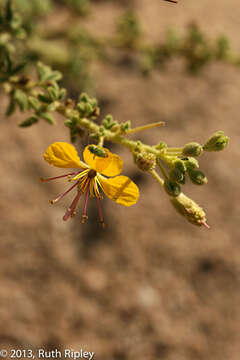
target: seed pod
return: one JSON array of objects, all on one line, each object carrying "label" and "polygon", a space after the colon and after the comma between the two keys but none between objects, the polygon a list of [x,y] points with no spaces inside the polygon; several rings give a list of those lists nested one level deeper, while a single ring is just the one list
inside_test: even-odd
[{"label": "seed pod", "polygon": [[206,222],[206,215],[203,209],[195,202],[184,194],[180,192],[180,195],[176,197],[172,197],[170,200],[175,209],[191,223],[195,225],[200,226],[204,225],[205,227],[209,228],[209,227]]}]

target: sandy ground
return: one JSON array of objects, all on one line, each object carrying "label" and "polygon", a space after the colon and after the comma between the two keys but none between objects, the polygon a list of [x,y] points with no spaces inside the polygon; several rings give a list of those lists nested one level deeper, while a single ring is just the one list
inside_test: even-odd
[{"label": "sandy ground", "polygon": [[[223,153],[203,155],[200,162],[209,179],[208,185],[200,188],[187,184],[184,190],[203,206],[207,212],[211,230],[192,226],[174,212],[166,196],[154,180],[136,169],[127,151],[116,146],[112,149],[125,159],[124,173],[134,179],[140,188],[141,196],[137,205],[128,209],[104,199],[105,231],[98,227],[95,202],[90,206],[89,221],[84,227],[80,223],[80,214],[66,224],[61,220],[64,210],[71,200],[71,196],[52,207],[48,205],[48,200],[53,198],[65,188],[64,182],[41,184],[36,180],[41,176],[47,177],[62,172],[45,164],[41,157],[48,145],[55,141],[69,141],[68,135],[60,119],[53,132],[45,122],[26,130],[17,128],[18,115],[5,119],[6,96],[1,95],[1,121],[0,142],[1,146],[0,255],[0,349],[32,349],[37,359],[37,349],[43,348],[48,351],[69,349],[95,352],[95,360],[239,360],[240,346],[240,304],[239,183],[239,103],[240,71],[229,66],[215,64],[205,69],[200,77],[189,77],[178,64],[173,63],[162,73],[155,73],[148,79],[143,80],[134,70],[99,64],[96,75],[97,93],[104,103],[103,114],[112,113],[117,119],[130,120],[135,125],[161,120],[166,121],[166,127],[140,135],[142,140],[152,145],[160,140],[180,146],[191,140],[202,142],[216,130],[224,130],[231,138],[230,146]],[[167,26],[177,26],[182,30],[192,20],[197,21],[205,32],[213,37],[223,32],[231,38],[234,49],[239,49],[240,8],[237,0],[221,0],[203,1],[179,0],[178,6],[156,0],[135,0],[135,5],[144,26],[146,37],[156,40],[163,37]],[[102,1],[94,5],[94,11],[90,20],[93,27],[104,34],[112,31],[115,18],[124,8]]]}]

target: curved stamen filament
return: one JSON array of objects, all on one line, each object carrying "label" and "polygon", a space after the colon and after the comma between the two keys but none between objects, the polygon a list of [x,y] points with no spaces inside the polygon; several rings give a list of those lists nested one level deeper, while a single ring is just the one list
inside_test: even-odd
[{"label": "curved stamen filament", "polygon": [[[101,205],[100,200],[98,196],[96,196],[96,200],[98,209],[99,217],[101,226],[104,228],[105,226],[103,217]],[[96,183],[94,183],[95,187],[95,191],[97,194],[97,187]]]},{"label": "curved stamen filament", "polygon": [[64,216],[63,215],[63,220],[66,221],[67,221],[70,216],[72,217],[74,214],[76,207],[81,195],[83,194],[81,193],[83,192],[79,191],[78,192],[72,203],[68,209],[67,210]]},{"label": "curved stamen filament", "polygon": [[69,176],[78,174],[80,171],[76,171],[78,172],[69,173],[67,174],[54,177],[48,178],[44,179],[46,178],[40,178],[39,180],[42,182],[47,182],[53,180],[59,179],[60,178],[67,177]]},{"label": "curved stamen filament", "polygon": [[86,175],[88,174],[89,170],[90,169],[85,169],[87,170],[82,171],[73,178],[72,179],[72,180],[76,180],[80,179]]},{"label": "curved stamen filament", "polygon": [[73,185],[66,191],[62,194],[57,197],[57,198],[53,200],[49,200],[50,203],[53,204],[61,199],[75,187],[78,185],[78,182]]},{"label": "curved stamen filament", "polygon": [[82,217],[82,221],[80,222],[85,223],[86,219],[88,218],[87,213],[87,205],[89,197],[90,189],[90,180],[89,180],[86,185],[86,193],[85,198],[84,209]]}]

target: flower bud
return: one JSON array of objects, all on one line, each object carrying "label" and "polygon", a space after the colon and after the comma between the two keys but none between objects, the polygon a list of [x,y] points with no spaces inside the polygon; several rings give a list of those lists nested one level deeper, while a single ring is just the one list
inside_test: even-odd
[{"label": "flower bud", "polygon": [[156,165],[156,157],[154,154],[143,152],[139,153],[135,153],[134,156],[134,160],[137,166],[143,171],[150,171],[154,169]]},{"label": "flower bud", "polygon": [[193,157],[188,157],[185,161],[184,159],[184,163],[188,171],[190,169],[195,169],[199,167],[199,165],[197,159],[196,159]]},{"label": "flower bud", "polygon": [[158,150],[162,150],[166,148],[167,148],[167,144],[165,142],[161,141],[154,147]]},{"label": "flower bud", "polygon": [[186,167],[184,161],[179,159],[177,161],[176,159],[173,163],[174,168],[175,168],[179,170],[183,173],[186,171]]},{"label": "flower bud", "polygon": [[177,168],[174,168],[170,170],[169,175],[170,179],[175,182],[181,183],[181,184],[185,183],[185,176],[184,172],[183,172]]},{"label": "flower bud", "polygon": [[208,182],[207,178],[203,172],[199,170],[193,169],[188,169],[188,173],[191,181],[195,184],[200,185],[206,184]]},{"label": "flower bud", "polygon": [[229,137],[225,136],[223,131],[216,131],[218,132],[214,133],[212,137],[207,140],[203,147],[203,150],[208,151],[220,151],[224,149],[227,145],[229,140]]},{"label": "flower bud", "polygon": [[182,154],[185,156],[193,156],[195,157],[201,155],[201,154],[203,150],[202,146],[199,143],[193,142],[186,144],[183,148]]},{"label": "flower bud", "polygon": [[178,213],[185,217],[189,222],[195,225],[200,226],[205,225],[208,229],[209,227],[206,222],[206,215],[204,211],[199,205],[182,193],[181,193],[176,197],[172,197],[170,200],[173,206],[174,206]]},{"label": "flower bud", "polygon": [[164,188],[168,195],[175,197],[176,197],[181,193],[181,189],[179,185],[175,182],[167,179],[164,181]]}]

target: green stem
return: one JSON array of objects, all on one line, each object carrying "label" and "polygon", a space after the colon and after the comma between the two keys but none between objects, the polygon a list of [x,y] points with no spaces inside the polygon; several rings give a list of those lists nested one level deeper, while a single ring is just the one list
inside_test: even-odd
[{"label": "green stem", "polygon": [[148,172],[158,181],[158,183],[162,186],[164,186],[164,180],[159,176],[155,170],[152,170]]},{"label": "green stem", "polygon": [[169,178],[168,177],[168,176],[162,164],[160,159],[157,159],[157,164],[159,167],[165,179]]}]

